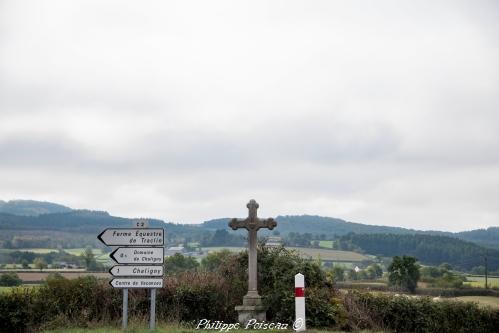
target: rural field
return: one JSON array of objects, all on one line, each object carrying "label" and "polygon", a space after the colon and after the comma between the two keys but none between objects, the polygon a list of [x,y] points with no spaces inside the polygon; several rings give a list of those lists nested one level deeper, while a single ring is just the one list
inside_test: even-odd
[{"label": "rural field", "polygon": [[4,254],[5,253],[17,251],[26,252],[32,252],[38,254],[46,254],[51,252],[55,252],[59,251],[57,249],[45,248],[21,248],[17,249],[3,249]]},{"label": "rural field", "polygon": [[463,296],[454,298],[453,299],[461,301],[471,302],[475,302],[483,306],[489,306],[493,308],[499,309],[499,297],[485,296]]},{"label": "rural field", "polygon": [[0,286],[0,295],[1,293],[10,292],[10,290],[13,288],[11,287]]},{"label": "rural field", "polygon": [[[319,259],[328,261],[343,262],[348,263],[355,262],[368,261],[372,259],[367,256],[359,253],[350,251],[328,250],[329,249],[312,248],[290,247],[285,247],[291,250],[295,250],[299,253],[301,257],[308,259]],[[239,252],[245,250],[245,248],[239,247],[207,247],[203,249],[209,252],[215,252],[223,250],[228,250],[232,252]]]},{"label": "rural field", "polygon": [[[485,287],[485,277],[483,276],[468,276],[467,278],[468,282],[463,283],[469,286],[483,288]],[[488,284],[490,288],[499,288],[499,277],[488,277]]]},{"label": "rural field", "polygon": [[16,288],[20,288],[24,289],[29,288],[34,288],[40,285],[38,284],[23,284],[23,285],[15,287],[10,287],[0,286],[0,294],[2,293],[6,293],[12,291],[12,289]]},{"label": "rural field", "polygon": [[[0,249],[0,253],[7,253],[17,251],[28,252],[32,252],[38,254],[45,254],[58,251],[58,249],[50,248],[21,248],[17,249]],[[109,254],[102,251],[102,249],[94,248],[91,250],[95,257],[95,260],[100,263],[105,264],[110,261]],[[70,248],[68,249],[62,249],[66,252],[72,255],[79,256],[87,249],[83,248]],[[5,268],[11,269],[22,268],[22,265],[18,264],[16,265],[10,264],[6,264]],[[34,265],[30,265],[31,268],[34,268]]]},{"label": "rural field", "polygon": [[[45,254],[53,252],[58,252],[59,250],[58,249],[50,248],[18,248],[14,249],[0,249],[0,253],[6,253],[18,251],[25,252],[31,252],[39,254]],[[67,249],[61,249],[64,251],[70,254],[78,256],[82,254],[86,249],[84,248],[71,248]],[[93,248],[92,251],[95,256],[99,256],[103,254],[102,250],[101,249]]]},{"label": "rural field", "polygon": [[332,249],[333,245],[333,241],[331,240],[321,240],[320,239],[319,244],[320,247]]}]

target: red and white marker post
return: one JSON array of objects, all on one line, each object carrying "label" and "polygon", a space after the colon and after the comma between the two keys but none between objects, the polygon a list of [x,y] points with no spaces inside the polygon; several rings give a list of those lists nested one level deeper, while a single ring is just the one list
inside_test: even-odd
[{"label": "red and white marker post", "polygon": [[300,273],[295,275],[295,320],[294,327],[295,331],[306,331],[305,305],[305,284],[304,275]]}]

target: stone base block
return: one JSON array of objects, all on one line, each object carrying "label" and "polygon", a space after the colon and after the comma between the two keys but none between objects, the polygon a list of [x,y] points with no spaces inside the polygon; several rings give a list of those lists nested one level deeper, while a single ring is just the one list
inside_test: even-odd
[{"label": "stone base block", "polygon": [[258,306],[262,305],[262,297],[256,293],[248,292],[243,298],[243,306]]},{"label": "stone base block", "polygon": [[235,309],[238,313],[238,322],[242,325],[243,329],[249,320],[254,319],[259,322],[266,321],[266,307],[262,305],[242,305],[240,306],[236,306]]}]

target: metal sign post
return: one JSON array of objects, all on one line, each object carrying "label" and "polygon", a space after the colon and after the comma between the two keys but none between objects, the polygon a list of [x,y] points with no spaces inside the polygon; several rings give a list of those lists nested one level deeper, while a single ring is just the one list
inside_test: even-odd
[{"label": "metal sign post", "polygon": [[98,235],[98,239],[106,245],[111,246],[119,246],[109,255],[118,265],[113,266],[109,271],[111,275],[117,277],[110,280],[110,285],[114,288],[119,288],[123,290],[122,328],[126,331],[128,322],[128,290],[131,288],[140,288],[151,289],[150,296],[150,329],[154,330],[156,326],[156,315],[155,311],[156,293],[157,288],[163,288],[163,277],[164,271],[163,267],[164,259],[164,230],[161,228],[149,228],[149,223],[145,220],[138,220],[133,223],[133,228],[108,228]]},{"label": "metal sign post", "polygon": [[127,328],[128,316],[128,289],[126,288],[124,289],[123,290],[123,300],[122,319],[122,326],[123,330],[126,330]]},{"label": "metal sign post", "polygon": [[155,304],[156,302],[156,289],[151,289],[150,300],[150,330],[155,330],[156,322],[155,314],[156,314]]}]

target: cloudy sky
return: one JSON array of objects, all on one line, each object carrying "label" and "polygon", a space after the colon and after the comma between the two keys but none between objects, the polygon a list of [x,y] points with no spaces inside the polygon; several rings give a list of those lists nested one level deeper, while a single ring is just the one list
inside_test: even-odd
[{"label": "cloudy sky", "polygon": [[357,222],[425,229],[460,230],[499,225],[499,5],[497,1],[254,1],[0,1],[0,199],[32,199],[58,202],[72,207],[106,210],[115,215],[130,217],[148,216],[187,224],[218,217],[244,217],[246,203],[251,197],[260,202],[260,215],[313,214],[338,217]]}]

